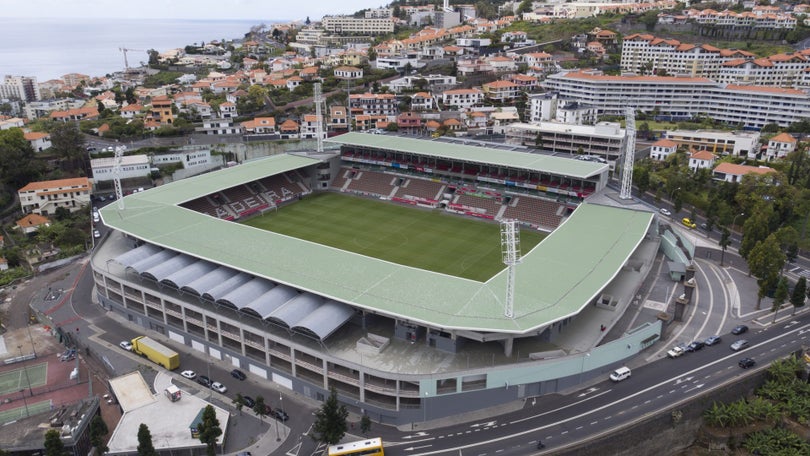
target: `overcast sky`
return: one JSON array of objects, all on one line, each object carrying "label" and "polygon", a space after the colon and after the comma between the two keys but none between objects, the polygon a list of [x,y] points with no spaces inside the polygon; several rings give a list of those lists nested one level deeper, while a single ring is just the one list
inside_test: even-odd
[{"label": "overcast sky", "polygon": [[349,14],[362,9],[379,7],[388,4],[380,0],[134,0],[2,0],[3,6],[0,10],[0,17],[22,17],[31,18],[44,17],[69,18],[134,18],[235,19],[270,21],[302,20],[308,17],[315,22],[325,15],[340,14]]}]

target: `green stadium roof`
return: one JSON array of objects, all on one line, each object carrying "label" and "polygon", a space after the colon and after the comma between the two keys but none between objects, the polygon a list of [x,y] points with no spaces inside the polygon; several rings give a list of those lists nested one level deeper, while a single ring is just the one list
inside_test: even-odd
[{"label": "green stadium roof", "polygon": [[156,245],[203,259],[372,311],[437,328],[512,333],[525,333],[577,314],[615,277],[643,239],[653,219],[652,213],[588,204],[581,204],[564,224],[524,256],[516,271],[514,318],[504,318],[504,297],[506,293],[506,269],[484,283],[404,266],[219,219],[180,207],[180,203],[229,187],[316,163],[316,159],[293,155],[278,155],[250,163],[176,182],[125,197],[123,211],[114,203],[100,209],[105,225]]},{"label": "green stadium roof", "polygon": [[464,161],[554,174],[584,179],[606,172],[608,165],[604,164],[544,154],[452,143],[442,141],[408,138],[391,135],[382,135],[363,133],[348,133],[326,140],[331,143],[384,150],[390,150],[431,157],[436,157],[449,160]]}]

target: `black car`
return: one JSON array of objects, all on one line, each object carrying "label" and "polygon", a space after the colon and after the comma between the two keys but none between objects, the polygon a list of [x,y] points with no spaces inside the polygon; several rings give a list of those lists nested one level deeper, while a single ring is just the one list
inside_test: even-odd
[{"label": "black car", "polygon": [[748,331],[749,328],[745,325],[739,325],[732,329],[731,333],[734,335],[739,335],[744,333]]},{"label": "black car", "polygon": [[248,396],[242,396],[243,405],[251,409],[255,406],[255,401],[252,397]]},{"label": "black car", "polygon": [[746,357],[739,360],[738,365],[742,368],[746,369],[754,366],[756,363],[754,359]]},{"label": "black car", "polygon": [[246,374],[241,371],[237,369],[235,369],[230,372],[230,374],[232,377],[242,381],[246,379]]},{"label": "black car", "polygon": [[705,344],[704,343],[704,342],[699,341],[695,341],[693,342],[687,346],[687,351],[690,352],[694,352],[699,350],[703,348]]},{"label": "black car", "polygon": [[197,383],[198,383],[206,387],[210,387],[211,383],[211,381],[207,376],[199,375],[196,379]]},{"label": "black car", "polygon": [[272,415],[278,420],[283,421],[281,422],[286,422],[289,418],[288,414],[283,410],[278,408],[272,410]]}]

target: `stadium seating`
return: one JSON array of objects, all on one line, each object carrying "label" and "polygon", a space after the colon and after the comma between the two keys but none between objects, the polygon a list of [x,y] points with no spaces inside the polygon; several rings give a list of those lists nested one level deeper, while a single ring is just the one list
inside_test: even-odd
[{"label": "stadium seating", "polygon": [[496,216],[500,210],[502,206],[499,199],[488,198],[466,194],[459,194],[453,203],[473,208],[483,209],[487,215]]},{"label": "stadium seating", "polygon": [[402,198],[413,197],[435,201],[441,199],[441,193],[445,187],[444,183],[410,177],[405,179],[405,182],[398,189],[395,196]]},{"label": "stadium seating", "polygon": [[503,218],[515,219],[538,226],[545,228],[554,228],[558,227],[562,220],[565,211],[565,207],[559,203],[539,198],[532,197],[525,195],[514,196],[503,215]]},{"label": "stadium seating", "polygon": [[387,197],[391,195],[398,179],[395,175],[378,172],[365,170],[359,170],[348,186],[347,190],[360,193],[367,193]]},{"label": "stadium seating", "polygon": [[270,176],[260,179],[258,182],[265,190],[262,196],[269,202],[276,205],[281,202],[294,198],[304,193],[308,193],[310,189],[298,181],[294,180],[285,174]]}]

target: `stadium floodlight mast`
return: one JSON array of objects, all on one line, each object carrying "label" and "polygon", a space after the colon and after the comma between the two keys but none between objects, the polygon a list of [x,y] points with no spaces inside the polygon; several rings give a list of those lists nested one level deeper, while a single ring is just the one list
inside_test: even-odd
[{"label": "stadium floodlight mast", "polygon": [[622,178],[620,196],[621,199],[628,199],[632,198],[632,181],[635,147],[636,132],[635,119],[635,109],[632,107],[626,107],[626,143],[624,161],[622,168]]},{"label": "stadium floodlight mast", "polygon": [[513,318],[514,314],[513,306],[514,301],[515,268],[520,262],[520,253],[519,230],[516,220],[510,219],[504,219],[500,221],[501,235],[501,242],[503,263],[507,266],[507,282],[506,299],[504,309],[504,316],[508,318]]},{"label": "stadium floodlight mast", "polygon": [[113,172],[115,193],[119,210],[125,210],[125,204],[123,198],[123,193],[121,183],[121,166],[124,149],[123,147],[116,147],[115,150]]},{"label": "stadium floodlight mast", "polygon": [[313,99],[315,106],[316,114],[315,112],[316,120],[316,131],[317,145],[316,152],[319,154],[323,152],[323,132],[322,111],[321,107],[323,102],[321,83],[315,83],[313,89]]}]

